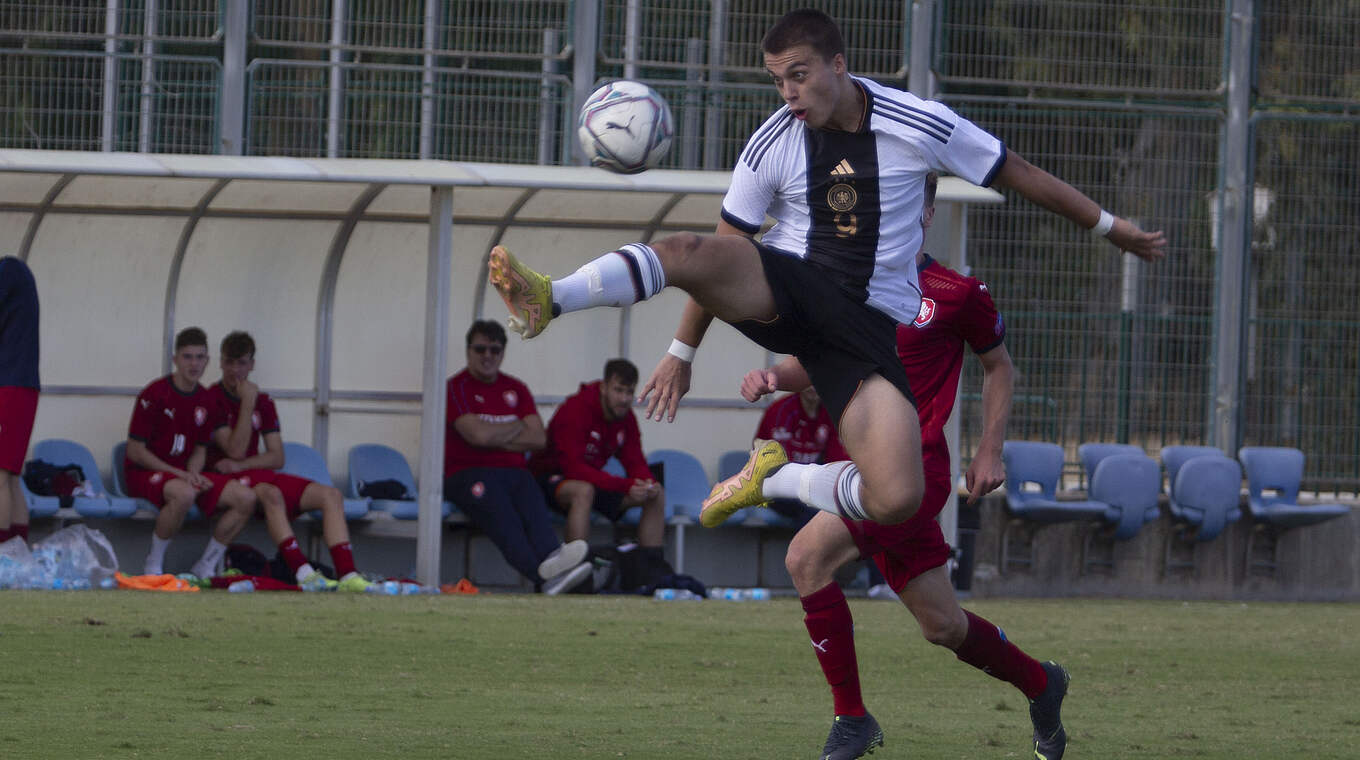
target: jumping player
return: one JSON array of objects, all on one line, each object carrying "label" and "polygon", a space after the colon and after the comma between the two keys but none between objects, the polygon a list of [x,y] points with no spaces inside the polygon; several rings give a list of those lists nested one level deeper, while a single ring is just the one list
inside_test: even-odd
[{"label": "jumping player", "polygon": [[[368,590],[369,584],[356,570],[344,510],[343,495],[334,487],[274,470],[284,467],[285,457],[277,411],[272,399],[248,378],[254,367],[255,343],[248,333],[239,331],[228,334],[221,343],[222,379],[207,390],[219,417],[207,455],[207,467],[221,473],[236,475],[248,474],[270,535],[303,591],[335,590],[360,592]],[[332,581],[314,568],[302,553],[290,524],[302,513],[320,510],[324,537],[339,581]],[[264,450],[259,447],[263,436]]]},{"label": "jumping player", "polygon": [[203,472],[210,435],[216,419],[210,399],[199,381],[209,360],[206,334],[197,327],[188,327],[176,335],[172,373],[148,384],[138,395],[130,421],[124,473],[129,495],[146,499],[159,508],[143,573],[162,574],[165,553],[173,537],[178,533],[191,506],[196,502],[207,519],[217,518],[215,529],[201,558],[193,565],[192,573],[200,577],[213,576],[226,551],[226,545],[237,536],[254,510],[256,497],[252,490],[233,476]]},{"label": "jumping player", "polygon": [[[1005,480],[1001,454],[1012,397],[1013,366],[1004,342],[1005,326],[984,283],[941,266],[922,251],[917,256],[923,303],[917,319],[897,327],[897,348],[920,407],[926,491],[921,510],[910,520],[893,526],[847,520],[821,511],[792,540],[785,561],[806,612],[805,623],[833,696],[836,717],[823,757],[856,757],[882,741],[882,731],[862,703],[850,608],[833,577],[838,567],[862,557],[871,558],[917,621],[926,640],[952,650],[960,660],[1015,686],[1029,699],[1036,759],[1055,760],[1063,756],[1067,737],[1059,715],[1069,676],[1055,662],[1039,663],[1007,640],[999,627],[959,607],[944,564],[951,553],[936,519],[948,499],[951,485],[950,458],[944,427],[953,411],[966,342],[983,363],[982,436],[965,478],[971,502],[990,492]],[[752,401],[777,389],[795,389],[808,381],[795,359],[788,359],[771,369],[750,371],[742,382],[742,396]],[[922,226],[929,227],[933,214],[934,176],[929,175]]]},{"label": "jumping player", "polygon": [[[1035,166],[944,105],[848,73],[843,39],[835,22],[819,11],[804,9],[785,14],[762,39],[765,66],[785,104],[756,131],[737,162],[715,237],[680,234],[606,253],[558,282],[534,271],[499,246],[490,253],[490,278],[511,311],[514,327],[527,338],[539,334],[557,314],[599,306],[625,306],[652,297],[669,283],[691,295],[672,346],[642,390],[648,414],[673,420],[680,398],[689,388],[690,363],[712,317],[724,320],[770,351],[797,356],[832,416],[851,461],[820,465],[788,463],[778,444],[756,447],[742,472],[715,486],[700,515],[703,525],[719,525],[736,510],[778,498],[798,498],[815,508],[849,518],[891,525],[909,520],[918,510],[925,490],[919,421],[906,376],[895,350],[896,324],[917,318],[921,294],[913,256],[920,248],[926,174],[946,171],[979,185],[1007,187],[1145,259],[1162,259],[1166,238],[1109,213],[1070,185]],[[776,222],[758,244],[751,239],[769,214]]]}]

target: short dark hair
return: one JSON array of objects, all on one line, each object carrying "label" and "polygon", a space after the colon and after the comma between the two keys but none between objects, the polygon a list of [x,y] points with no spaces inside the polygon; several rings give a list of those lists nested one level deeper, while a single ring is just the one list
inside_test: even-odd
[{"label": "short dark hair", "polygon": [[603,377],[606,382],[611,378],[616,378],[625,385],[636,386],[639,375],[637,367],[627,359],[616,358],[608,361],[604,366]]},{"label": "short dark hair", "polygon": [[189,327],[180,331],[176,336],[174,347],[175,353],[183,348],[193,346],[202,346],[206,348],[208,345],[208,340],[205,332],[200,327]]},{"label": "short dark hair", "polygon": [[466,332],[466,346],[471,346],[474,336],[480,335],[494,342],[505,345],[507,341],[506,331],[496,320],[476,320]]},{"label": "short dark hair", "polygon": [[242,331],[233,331],[224,337],[220,346],[220,351],[222,359],[237,359],[255,355],[256,348],[255,343],[249,333]]},{"label": "short dark hair", "polygon": [[816,9],[805,8],[788,12],[769,29],[762,40],[762,51],[767,54],[778,54],[800,45],[809,45],[828,62],[837,55],[845,55],[844,40],[837,24],[830,16]]},{"label": "short dark hair", "polygon": [[932,171],[927,173],[925,178],[924,199],[924,207],[929,207],[934,205],[939,177],[938,173]]}]

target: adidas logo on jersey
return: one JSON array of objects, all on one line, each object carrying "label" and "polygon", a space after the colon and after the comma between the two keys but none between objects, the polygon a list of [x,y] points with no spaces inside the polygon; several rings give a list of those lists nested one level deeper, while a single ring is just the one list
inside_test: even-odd
[{"label": "adidas logo on jersey", "polygon": [[840,178],[851,177],[855,175],[855,171],[846,159],[842,159],[830,172],[830,176]]}]

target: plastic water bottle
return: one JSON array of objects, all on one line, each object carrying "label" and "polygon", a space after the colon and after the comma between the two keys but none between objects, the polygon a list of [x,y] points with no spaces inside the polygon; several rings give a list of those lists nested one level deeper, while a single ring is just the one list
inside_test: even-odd
[{"label": "plastic water bottle", "polygon": [[671,601],[676,599],[676,590],[672,588],[659,588],[654,591],[653,599],[661,601]]},{"label": "plastic water bottle", "polygon": [[228,587],[227,591],[234,593],[239,593],[254,592],[256,589],[252,580],[242,580],[231,583]]},{"label": "plastic water bottle", "polygon": [[759,587],[752,588],[743,590],[743,598],[755,601],[769,601],[771,597],[770,589]]}]

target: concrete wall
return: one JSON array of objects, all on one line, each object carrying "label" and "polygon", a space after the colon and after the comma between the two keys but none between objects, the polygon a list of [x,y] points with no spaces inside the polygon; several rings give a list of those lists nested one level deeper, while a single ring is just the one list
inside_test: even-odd
[{"label": "concrete wall", "polygon": [[[1113,544],[1114,567],[1081,572],[1082,547],[1090,526],[1070,522],[1043,527],[1034,534],[1035,565],[1030,569],[1000,569],[1000,538],[1008,517],[1001,497],[986,498],[978,511],[981,526],[977,537],[971,593],[977,596],[1114,596],[1139,598],[1360,601],[1360,505],[1353,505],[1349,516],[1283,533],[1278,542],[1278,566],[1273,573],[1246,569],[1246,551],[1253,534],[1253,523],[1245,516],[1213,540],[1190,547],[1177,543],[1172,562],[1193,560],[1194,568],[1167,568],[1165,561],[1166,540],[1175,529],[1165,508],[1156,522],[1146,524],[1133,539]],[[1108,556],[1109,543],[1096,543],[1093,556]]]}]

